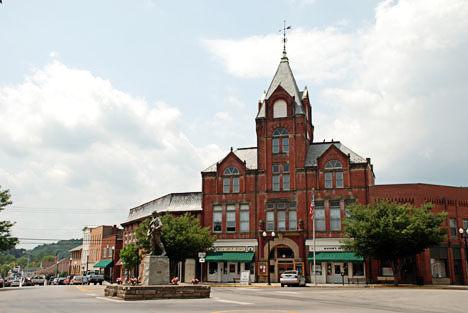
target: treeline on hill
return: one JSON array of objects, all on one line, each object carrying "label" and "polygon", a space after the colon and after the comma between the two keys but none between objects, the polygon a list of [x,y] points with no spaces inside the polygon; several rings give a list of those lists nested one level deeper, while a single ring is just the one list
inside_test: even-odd
[{"label": "treeline on hill", "polygon": [[[58,243],[44,244],[40,245],[30,250],[22,249],[12,249],[5,251],[0,251],[0,275],[5,277],[7,272],[13,268],[13,266],[18,265],[22,268],[31,267],[29,268],[39,267],[42,261],[54,261],[57,253],[57,259],[68,258],[71,256],[69,250],[78,246],[82,243],[82,239],[71,239],[67,240],[63,240],[56,242]],[[27,263],[29,258],[29,264]]]}]

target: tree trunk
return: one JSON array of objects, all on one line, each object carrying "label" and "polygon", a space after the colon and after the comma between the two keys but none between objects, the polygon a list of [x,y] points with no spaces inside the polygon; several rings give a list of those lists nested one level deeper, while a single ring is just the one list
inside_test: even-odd
[{"label": "tree trunk", "polygon": [[393,261],[392,259],[392,269],[394,280],[394,286],[398,286],[398,278],[400,270],[400,267],[398,263],[398,259],[394,259]]}]

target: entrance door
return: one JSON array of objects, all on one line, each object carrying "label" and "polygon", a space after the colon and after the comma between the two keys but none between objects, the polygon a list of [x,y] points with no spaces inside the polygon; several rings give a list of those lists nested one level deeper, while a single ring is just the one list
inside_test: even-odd
[{"label": "entrance door", "polygon": [[457,285],[461,285],[463,284],[463,280],[462,267],[461,269],[462,264],[460,260],[454,260],[454,264],[455,284]]},{"label": "entrance door", "polygon": [[293,260],[280,260],[282,261],[278,261],[278,267],[277,281],[279,281],[279,278],[281,274],[285,271],[290,270],[294,270],[294,265]]},{"label": "entrance door", "polygon": [[343,264],[341,263],[333,263],[333,283],[339,284],[337,283],[342,283],[342,277],[341,273],[343,272]]}]

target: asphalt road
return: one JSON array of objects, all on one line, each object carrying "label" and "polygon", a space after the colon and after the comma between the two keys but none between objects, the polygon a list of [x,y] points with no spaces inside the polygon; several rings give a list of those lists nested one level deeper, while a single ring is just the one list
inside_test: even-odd
[{"label": "asphalt road", "polygon": [[423,289],[389,288],[290,288],[268,287],[212,287],[211,298],[207,299],[165,300],[127,301],[105,298],[103,294],[104,286],[92,286],[43,286],[16,288],[6,288],[0,289],[0,312],[4,313],[33,312],[97,312],[102,313],[113,312],[217,312],[221,313],[250,312],[258,313],[271,312],[283,313],[290,312],[363,312],[466,312],[468,305],[468,290],[445,290]]}]

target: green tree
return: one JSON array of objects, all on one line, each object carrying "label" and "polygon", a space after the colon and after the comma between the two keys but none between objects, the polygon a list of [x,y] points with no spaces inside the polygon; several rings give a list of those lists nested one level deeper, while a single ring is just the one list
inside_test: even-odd
[{"label": "green tree", "polygon": [[51,262],[55,261],[55,256],[53,255],[47,255],[43,257],[42,256],[41,262]]},{"label": "green tree", "polygon": [[426,249],[437,245],[445,239],[447,229],[440,229],[447,215],[446,213],[432,214],[432,204],[426,204],[420,207],[415,207],[411,205],[385,201],[381,201],[367,206],[356,204],[350,207],[350,216],[344,220],[344,234],[348,239],[344,241],[345,248],[354,252],[360,256],[381,260],[391,260],[395,286],[398,285],[398,278],[404,259],[422,252]]},{"label": "green tree", "polygon": [[[0,251],[7,250],[15,247],[18,242],[18,238],[12,237],[10,233],[10,228],[15,224],[9,221],[0,221]],[[12,201],[9,200],[11,196],[8,189],[2,191],[0,185],[0,212],[5,209],[5,207],[12,204]]]},{"label": "green tree", "polygon": [[[201,227],[198,219],[188,213],[178,217],[167,213],[161,217],[163,235],[161,239],[165,247],[167,254],[171,262],[171,269],[172,275],[175,271],[175,267],[178,262],[184,261],[188,258],[196,258],[198,252],[206,251],[211,248],[216,238],[215,236],[211,235],[211,230],[207,227]],[[148,218],[141,223],[135,232],[138,244],[144,254],[148,253],[150,249],[150,244],[147,238],[147,233],[151,219],[152,218]]]},{"label": "green tree", "polygon": [[120,256],[122,264],[123,269],[131,270],[137,267],[141,262],[141,257],[140,253],[139,248],[136,244],[132,243],[128,243],[124,248],[120,250]]}]

